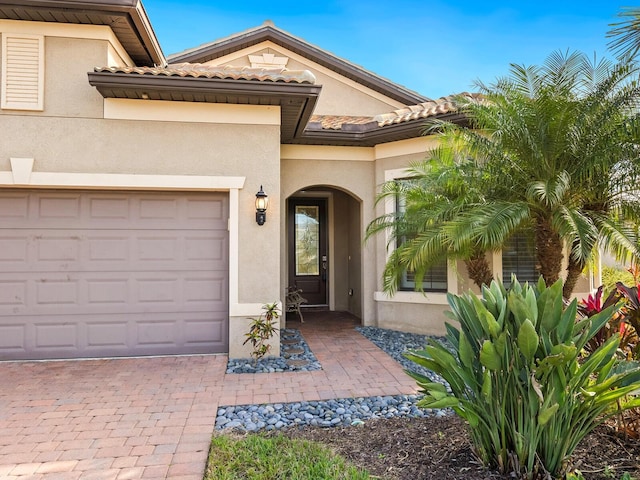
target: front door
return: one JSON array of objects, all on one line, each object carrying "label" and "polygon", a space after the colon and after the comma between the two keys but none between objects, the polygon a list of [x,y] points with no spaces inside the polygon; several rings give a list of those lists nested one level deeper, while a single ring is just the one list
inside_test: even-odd
[{"label": "front door", "polygon": [[289,236],[289,285],[302,290],[302,295],[307,301],[307,305],[327,305],[328,254],[327,250],[326,199],[322,198],[290,198],[289,203],[288,214]]}]

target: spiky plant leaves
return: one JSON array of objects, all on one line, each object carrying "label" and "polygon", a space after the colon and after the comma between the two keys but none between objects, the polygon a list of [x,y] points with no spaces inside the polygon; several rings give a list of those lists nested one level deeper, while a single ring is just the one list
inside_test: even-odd
[{"label": "spiky plant leaves", "polygon": [[575,321],[576,307],[574,303],[563,309],[562,283],[533,285],[514,283],[508,293],[499,282],[495,282],[483,291],[483,298],[479,300],[471,293],[448,297],[453,317],[457,319],[461,329],[447,325],[447,337],[456,350],[454,354],[434,340],[422,350],[408,353],[407,357],[441,375],[449,385],[450,390],[419,374],[410,373],[425,396],[420,405],[426,408],[451,408],[468,422],[475,451],[486,464],[522,478],[533,480],[541,472],[547,472],[550,478],[560,478],[569,468],[571,454],[581,439],[608,415],[612,414],[611,406],[626,398],[620,408],[631,408],[640,404],[640,396],[634,397],[640,387],[640,364],[618,366],[616,356],[620,335],[614,335],[582,361],[579,356],[585,344],[603,323],[615,313],[619,305],[612,305],[588,320]]}]

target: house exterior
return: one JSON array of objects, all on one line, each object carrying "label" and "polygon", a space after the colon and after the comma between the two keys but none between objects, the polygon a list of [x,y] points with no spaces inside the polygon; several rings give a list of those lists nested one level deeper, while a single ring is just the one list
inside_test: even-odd
[{"label": "house exterior", "polygon": [[[406,175],[406,167],[435,145],[435,138],[421,135],[427,118],[463,121],[448,97],[433,100],[409,90],[293,36],[269,23],[166,58],[142,4],[136,0],[0,0],[0,132],[0,360],[228,352],[231,357],[248,356],[248,348],[242,345],[250,317],[260,315],[262,304],[283,300],[287,286],[296,285],[312,305],[353,313],[363,324],[433,334],[443,334],[447,294],[440,288],[424,294],[405,290],[390,298],[382,292],[381,277],[387,254],[385,238],[364,240],[364,229],[374,218],[397,207],[393,203],[375,204],[376,193],[383,182]],[[472,288],[462,263],[449,263],[442,273],[446,291],[457,293]],[[255,194],[262,188],[269,200],[264,225],[256,223]],[[494,254],[490,260],[498,276],[502,270],[502,255]],[[589,291],[592,285],[587,278],[579,290]]]}]

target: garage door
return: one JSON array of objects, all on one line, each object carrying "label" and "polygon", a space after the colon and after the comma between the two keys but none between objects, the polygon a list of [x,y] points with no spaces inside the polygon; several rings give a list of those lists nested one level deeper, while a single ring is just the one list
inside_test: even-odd
[{"label": "garage door", "polygon": [[228,352],[228,196],[224,194],[184,194],[38,191],[0,192],[0,359],[30,359],[175,354]]}]

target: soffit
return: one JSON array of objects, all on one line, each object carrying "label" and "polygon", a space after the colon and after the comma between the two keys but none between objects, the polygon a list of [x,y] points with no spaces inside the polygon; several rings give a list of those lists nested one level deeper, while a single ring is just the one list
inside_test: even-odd
[{"label": "soffit", "polygon": [[373,146],[378,144],[418,137],[424,134],[427,122],[431,120],[445,121],[457,123],[466,123],[465,117],[459,113],[456,101],[461,98],[467,101],[481,101],[482,95],[466,92],[456,96],[449,96],[405,107],[391,112],[368,117],[313,115],[302,136],[297,143],[320,144],[337,144],[334,142],[345,145]]},{"label": "soffit", "polygon": [[[427,121],[432,120],[465,123],[465,117],[457,110],[456,97],[450,96],[401,108],[391,112],[369,117],[311,115],[321,90],[321,86],[313,84],[313,76],[309,72],[257,68],[184,64],[165,67],[101,67],[88,74],[90,83],[106,98],[118,98],[256,105],[281,106],[281,143],[286,144],[369,146],[423,136]],[[479,101],[483,98],[478,94],[460,94],[467,101]]]},{"label": "soffit", "polygon": [[246,68],[207,68],[199,71],[186,67],[178,70],[173,66],[169,68],[99,68],[88,74],[90,84],[96,87],[104,98],[142,99],[252,105],[277,106],[281,107],[281,143],[289,143],[295,138],[301,135],[314,109],[321,87],[313,84],[309,72],[299,71],[288,72]]},{"label": "soffit", "polygon": [[149,66],[167,64],[142,4],[137,0],[93,0],[89,1],[73,0],[26,0],[22,1],[0,0],[0,19],[94,25],[101,25],[110,27],[136,65]]}]

